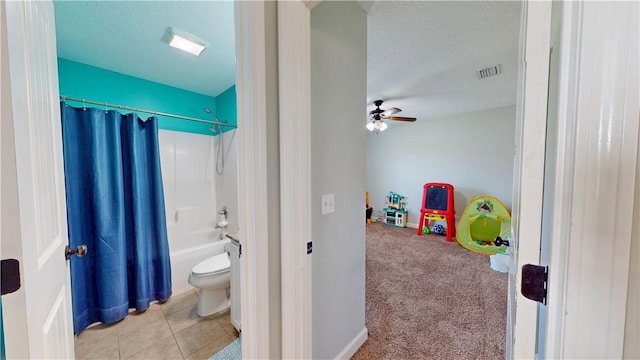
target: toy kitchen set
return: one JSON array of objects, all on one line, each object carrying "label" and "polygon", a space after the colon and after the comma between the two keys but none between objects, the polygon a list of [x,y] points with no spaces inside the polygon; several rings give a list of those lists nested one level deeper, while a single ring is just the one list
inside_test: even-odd
[{"label": "toy kitchen set", "polygon": [[388,203],[387,207],[383,209],[384,215],[384,222],[386,225],[403,228],[407,226],[407,218],[408,212],[405,208],[405,203],[404,196],[397,194],[391,191],[387,196]]}]

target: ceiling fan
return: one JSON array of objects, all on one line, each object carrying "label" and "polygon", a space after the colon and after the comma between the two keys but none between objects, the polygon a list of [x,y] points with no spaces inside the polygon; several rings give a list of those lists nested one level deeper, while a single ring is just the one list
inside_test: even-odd
[{"label": "ceiling fan", "polygon": [[403,110],[395,107],[385,110],[380,108],[384,100],[375,100],[374,104],[377,108],[369,112],[368,119],[369,121],[366,126],[369,131],[376,131],[377,134],[379,131],[383,131],[389,126],[383,121],[387,120],[407,122],[415,122],[416,118],[412,117],[390,116]]}]

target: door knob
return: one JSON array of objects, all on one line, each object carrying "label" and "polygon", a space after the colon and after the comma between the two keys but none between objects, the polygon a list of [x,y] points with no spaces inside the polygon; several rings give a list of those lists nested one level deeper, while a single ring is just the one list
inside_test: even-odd
[{"label": "door knob", "polygon": [[65,256],[66,260],[70,260],[69,259],[72,255],[76,255],[80,257],[82,257],[87,254],[88,249],[86,245],[83,244],[78,246],[74,249],[71,248],[67,245],[65,248]]}]

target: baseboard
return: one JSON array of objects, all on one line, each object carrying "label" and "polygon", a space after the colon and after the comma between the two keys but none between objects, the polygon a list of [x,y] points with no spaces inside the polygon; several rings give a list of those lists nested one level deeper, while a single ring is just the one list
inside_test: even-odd
[{"label": "baseboard", "polygon": [[417,229],[419,224],[415,223],[407,223],[407,227]]},{"label": "baseboard", "polygon": [[350,359],[368,338],[368,330],[365,326],[362,331],[355,336],[352,340],[334,359]]}]

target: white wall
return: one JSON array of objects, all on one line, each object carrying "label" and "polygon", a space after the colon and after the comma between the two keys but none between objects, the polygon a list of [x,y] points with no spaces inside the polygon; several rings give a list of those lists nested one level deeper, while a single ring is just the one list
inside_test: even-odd
[{"label": "white wall", "polygon": [[174,252],[202,245],[208,240],[214,240],[213,228],[216,220],[215,161],[214,137],[188,133],[159,130],[159,140],[168,234],[170,241],[170,251]]},{"label": "white wall", "polygon": [[[363,117],[366,112],[366,13],[354,2],[323,2],[311,10],[311,127],[312,195],[313,276],[312,283],[313,303],[312,307],[313,359],[332,359],[339,355],[348,357],[350,353],[345,349],[362,334],[366,335],[365,324],[365,233],[364,225],[365,157],[366,141]],[[321,194],[335,193],[335,212],[322,216],[320,202]]]},{"label": "white wall", "polygon": [[[228,226],[226,230],[231,233],[238,233],[238,192],[237,169],[237,147],[236,130],[224,132],[222,136],[214,136],[211,145],[213,151],[216,155],[214,162],[214,170],[216,165],[218,170],[215,177],[215,185],[216,201],[217,205],[216,212],[221,210],[224,205],[228,210]],[[224,162],[224,168],[218,154],[220,138],[222,139]],[[217,174],[222,171],[222,175]]]},{"label": "white wall", "polygon": [[[405,196],[409,212],[408,223],[414,227],[418,225],[424,184],[432,182],[448,183],[453,185],[456,214],[458,218],[472,197],[478,195],[489,195],[497,197],[510,209],[512,192],[513,156],[515,141],[515,106],[510,106],[432,119],[420,118],[414,123],[390,122],[388,129],[378,134],[367,131],[366,184],[370,199],[370,203],[374,208],[374,217],[386,204],[386,195],[391,191]],[[355,120],[363,129],[365,125],[364,116]],[[409,115],[410,109],[404,109]]]},{"label": "white wall", "polygon": [[237,229],[237,186],[232,186],[236,181],[235,140],[232,144],[229,132],[225,133],[225,170],[223,176],[217,176],[215,159],[218,149],[219,136],[214,137],[198,134],[159,130],[159,141],[168,235],[172,273],[172,291],[174,295],[193,288],[188,282],[188,275],[194,265],[208,257],[223,251],[223,244],[227,242],[219,239],[219,230],[214,227],[219,218],[218,212],[223,204],[229,207],[232,226],[228,229]]}]

